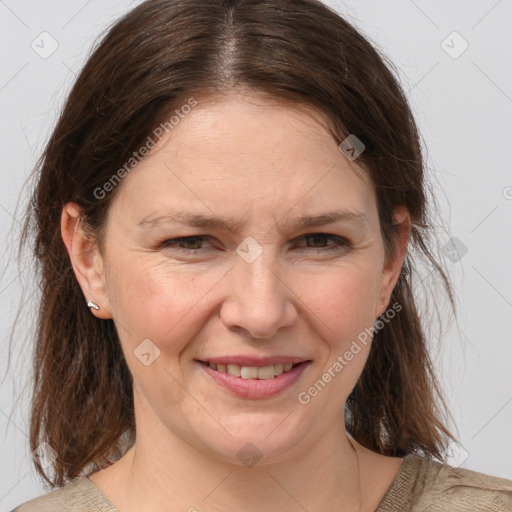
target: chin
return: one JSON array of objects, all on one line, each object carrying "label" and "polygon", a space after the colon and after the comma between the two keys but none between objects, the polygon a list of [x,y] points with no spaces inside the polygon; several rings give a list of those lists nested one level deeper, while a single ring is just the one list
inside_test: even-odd
[{"label": "chin", "polygon": [[231,422],[225,419],[221,424],[224,428],[221,435],[220,428],[203,437],[202,443],[219,458],[229,463],[249,467],[256,465],[265,465],[277,463],[290,458],[294,452],[299,450],[308,430],[305,418],[301,421],[293,415],[282,411],[274,413],[267,412],[249,413],[234,413]]}]

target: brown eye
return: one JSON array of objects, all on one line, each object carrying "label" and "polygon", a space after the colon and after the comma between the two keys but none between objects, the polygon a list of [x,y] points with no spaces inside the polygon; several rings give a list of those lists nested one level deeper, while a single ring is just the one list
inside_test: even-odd
[{"label": "brown eye", "polygon": [[[332,251],[340,250],[344,248],[350,247],[350,243],[345,239],[339,236],[322,233],[315,233],[311,234],[303,235],[302,239],[307,241],[311,240],[311,245],[307,242],[307,248],[316,249],[320,251]],[[329,240],[334,240],[334,243],[328,244]]]},{"label": "brown eye", "polygon": [[181,237],[173,239],[167,240],[160,245],[163,247],[174,247],[180,250],[188,252],[195,252],[201,249],[200,244],[201,246],[202,241],[206,240],[206,237],[202,236],[189,236],[187,237]]},{"label": "brown eye", "polygon": [[309,235],[305,237],[307,240],[311,240],[313,244],[316,247],[318,243],[319,244],[323,245],[323,243],[327,243],[329,238],[329,236],[324,234],[312,234],[314,235]]}]

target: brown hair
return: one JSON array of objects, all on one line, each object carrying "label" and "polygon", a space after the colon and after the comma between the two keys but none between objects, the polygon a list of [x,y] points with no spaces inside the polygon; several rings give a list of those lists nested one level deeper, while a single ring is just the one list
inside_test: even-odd
[{"label": "brown hair", "polygon": [[428,208],[425,166],[416,124],[393,65],[370,41],[332,9],[316,0],[147,0],[116,22],[93,52],[74,85],[33,176],[35,182],[21,238],[20,251],[34,237],[33,254],[40,293],[33,360],[34,378],[30,425],[30,446],[33,451],[44,441],[59,453],[52,465],[53,477],[36,463],[36,469],[51,485],[60,486],[81,474],[90,474],[116,461],[133,442],[135,429],[131,376],[112,320],[99,320],[88,311],[60,233],[61,210],[67,202],[77,202],[82,208],[82,217],[101,249],[109,204],[119,186],[100,200],[95,193],[124,165],[160,123],[191,97],[200,99],[243,90],[273,101],[314,108],[327,120],[331,134],[338,144],[353,133],[366,145],[356,163],[367,169],[375,186],[382,234],[387,256],[394,248],[398,226],[393,224],[392,208],[405,204],[412,219],[407,262],[409,271],[401,274],[390,300],[403,306],[399,314],[375,334],[368,361],[346,404],[346,428],[357,442],[378,453],[401,457],[414,452],[441,458],[443,449],[453,437],[444,424],[447,407],[438,386],[427,346],[427,330],[421,321],[413,288],[420,271],[415,259],[423,260],[443,284],[454,312],[455,306],[450,280],[433,253],[433,233]]}]

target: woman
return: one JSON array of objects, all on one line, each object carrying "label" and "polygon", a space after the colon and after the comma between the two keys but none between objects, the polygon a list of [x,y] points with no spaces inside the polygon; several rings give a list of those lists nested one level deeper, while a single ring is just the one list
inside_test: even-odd
[{"label": "woman", "polygon": [[336,13],[318,1],[154,0],[144,2],[116,23],[89,59],[70,94],[61,117],[44,153],[24,239],[34,230],[42,293],[38,329],[31,437],[31,450],[50,459],[36,467],[45,480],[59,489],[15,508],[20,512],[36,510],[201,511],[236,510],[286,511],[511,510],[512,481],[442,464],[443,455],[454,440],[440,412],[442,401],[427,350],[427,341],[411,287],[416,270],[412,254],[423,257],[441,277],[453,306],[449,279],[431,253],[426,185],[419,138],[411,111],[397,81],[374,47]]}]

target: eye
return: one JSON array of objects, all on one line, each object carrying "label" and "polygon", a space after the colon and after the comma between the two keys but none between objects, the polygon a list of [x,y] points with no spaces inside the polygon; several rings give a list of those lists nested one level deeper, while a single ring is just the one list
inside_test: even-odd
[{"label": "eye", "polygon": [[[199,241],[205,240],[209,237],[203,236],[186,236],[172,239],[164,241],[161,245],[162,248],[173,247],[179,250],[184,251],[188,253],[196,253],[200,248],[198,242]],[[187,247],[182,247],[182,245],[189,246]]]},{"label": "eye", "polygon": [[313,233],[302,236],[300,239],[308,240],[312,240],[314,245],[321,244],[325,242],[329,239],[334,240],[334,243],[321,247],[312,247],[307,244],[307,248],[315,249],[318,251],[339,251],[345,248],[349,248],[351,245],[348,240],[342,237],[334,235],[322,233]]}]

